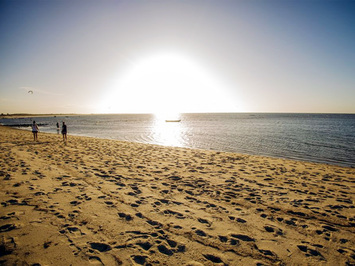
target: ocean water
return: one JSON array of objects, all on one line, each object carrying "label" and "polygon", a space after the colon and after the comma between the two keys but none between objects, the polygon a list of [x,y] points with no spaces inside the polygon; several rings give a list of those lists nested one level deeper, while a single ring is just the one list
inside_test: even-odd
[{"label": "ocean water", "polygon": [[[245,113],[219,114],[180,114],[181,122],[169,122],[150,114],[87,115],[62,117],[46,117],[15,119],[1,119],[0,123],[4,125],[12,125],[29,124],[35,119],[37,123],[42,123],[39,131],[57,133],[56,124],[65,121],[68,127],[68,134],[146,143],[221,151],[233,152],[323,163],[351,167],[355,167],[355,114],[281,114]],[[29,130],[29,127],[21,127]]]}]

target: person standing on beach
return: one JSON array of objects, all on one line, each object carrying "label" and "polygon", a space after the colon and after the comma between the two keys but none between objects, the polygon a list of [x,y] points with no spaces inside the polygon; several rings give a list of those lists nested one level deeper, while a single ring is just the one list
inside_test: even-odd
[{"label": "person standing on beach", "polygon": [[67,139],[67,127],[65,123],[66,122],[63,122],[62,129],[63,141],[66,141]]},{"label": "person standing on beach", "polygon": [[38,136],[37,136],[39,129],[35,121],[33,121],[32,128],[33,138],[34,136],[34,141],[38,141]]},{"label": "person standing on beach", "polygon": [[56,124],[57,130],[58,135],[59,133],[60,127],[58,121]]}]

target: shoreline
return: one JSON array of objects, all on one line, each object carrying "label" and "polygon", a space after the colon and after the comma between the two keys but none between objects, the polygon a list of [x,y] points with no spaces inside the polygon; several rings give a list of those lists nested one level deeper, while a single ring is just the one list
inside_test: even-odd
[{"label": "shoreline", "polygon": [[80,265],[91,263],[113,265],[149,264],[182,265],[253,265],[298,264],[329,265],[355,263],[355,213],[354,208],[355,172],[353,168],[259,156],[185,148],[169,147],[156,145],[69,135],[67,144],[63,142],[61,136],[53,133],[39,133],[39,142],[33,142],[31,132],[0,126],[1,165],[0,218],[1,249],[5,255],[0,258],[5,265],[26,263]]},{"label": "shoreline", "polygon": [[[175,146],[170,146],[159,144],[154,144],[142,142],[138,142],[125,140],[112,139],[108,138],[104,138],[92,136],[76,134],[75,133],[73,134],[69,134],[69,136],[84,137],[105,140],[110,140],[122,142],[126,142],[134,144],[134,143],[150,145],[155,145],[163,147],[172,148],[179,148],[196,150],[209,151],[220,153],[227,153],[243,155],[250,156],[264,157],[274,159],[286,160],[299,162],[304,163],[311,163],[325,165],[355,169],[355,166],[349,166],[344,164],[333,162],[321,162],[316,160],[312,161],[302,160],[304,159],[299,158],[295,158],[279,157],[268,155],[263,155],[248,153],[244,153],[232,152],[220,150],[206,149],[189,147]],[[21,130],[30,131],[30,128],[26,129],[20,128],[23,126],[9,125],[1,125],[0,123],[0,126],[18,129]],[[49,134],[58,135],[58,131],[56,132],[40,132],[40,134]]]},{"label": "shoreline", "polygon": [[[139,142],[123,140],[113,139],[109,138],[99,137],[84,135],[77,134],[73,133],[75,134],[70,134],[70,136],[83,137],[91,138],[95,138],[103,140],[110,140],[126,142],[131,143],[135,143],[151,145],[156,145],[164,147],[179,148],[207,151],[227,153],[245,155],[250,156],[254,156],[270,158],[277,159],[294,161],[304,163],[309,163],[322,164],[331,166],[335,166],[355,169],[355,166],[349,166],[343,163],[344,164],[337,162],[323,162],[315,160],[313,161],[308,161],[304,159],[300,158],[296,158],[278,157],[270,155],[263,155],[248,153],[244,153],[232,152],[220,150],[206,149],[189,147],[175,146],[169,146],[161,144],[155,144],[143,142]],[[29,125],[26,125],[28,129],[21,128],[26,126],[18,125],[1,125],[0,123],[0,126],[18,129],[21,130],[29,131]],[[49,134],[58,135],[58,131],[56,132],[39,132],[42,134]]]},{"label": "shoreline", "polygon": [[56,117],[77,116],[92,115],[90,114],[73,114],[75,113],[67,114],[24,114],[18,113],[20,114],[6,114],[0,115],[0,119],[22,119],[36,117]]}]

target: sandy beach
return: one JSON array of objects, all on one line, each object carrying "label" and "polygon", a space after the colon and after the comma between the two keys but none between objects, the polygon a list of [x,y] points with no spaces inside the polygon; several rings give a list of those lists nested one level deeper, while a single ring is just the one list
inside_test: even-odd
[{"label": "sandy beach", "polygon": [[0,255],[0,265],[355,265],[355,211],[354,207],[355,169],[319,164],[255,156],[181,148],[176,148],[83,137],[68,136],[68,143],[63,143],[61,135],[39,133],[39,142],[33,142],[32,132],[0,126],[0,185]]}]

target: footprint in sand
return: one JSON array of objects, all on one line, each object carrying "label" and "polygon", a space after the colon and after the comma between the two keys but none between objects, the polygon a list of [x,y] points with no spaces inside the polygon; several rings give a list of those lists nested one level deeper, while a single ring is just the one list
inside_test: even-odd
[{"label": "footprint in sand", "polygon": [[118,216],[121,218],[126,219],[124,220],[129,221],[133,220],[133,217],[131,215],[120,212],[119,214],[118,212]]},{"label": "footprint in sand", "polygon": [[112,249],[110,245],[103,243],[96,242],[93,242],[89,243],[92,249],[98,250],[100,252],[106,252]]},{"label": "footprint in sand", "polygon": [[18,218],[14,215],[17,213],[13,212],[10,212],[12,213],[9,213],[5,215],[0,217],[1,220],[7,220],[13,218]]},{"label": "footprint in sand", "polygon": [[240,234],[232,234],[230,235],[234,238],[236,238],[243,241],[250,242],[255,242],[255,239],[246,235]]},{"label": "footprint in sand", "polygon": [[198,229],[194,232],[198,235],[204,237],[208,236],[207,235],[203,230]]},{"label": "footprint in sand", "polygon": [[6,224],[1,226],[0,225],[0,230],[1,234],[3,232],[8,232],[18,228],[19,227],[14,224]]},{"label": "footprint in sand", "polygon": [[148,223],[153,226],[153,227],[157,229],[162,227],[163,225],[160,223],[156,221],[151,220],[147,220],[147,224]]},{"label": "footprint in sand", "polygon": [[198,221],[201,223],[205,224],[209,227],[210,227],[212,223],[206,219],[200,218],[198,218]]},{"label": "footprint in sand", "polygon": [[182,229],[184,228],[178,225],[174,225],[176,226],[173,226],[173,228],[178,229]]},{"label": "footprint in sand", "polygon": [[141,213],[137,213],[135,214],[138,218],[142,218],[140,219],[144,218],[143,214]]},{"label": "footprint in sand", "polygon": [[167,215],[172,215],[176,217],[178,219],[185,219],[186,217],[181,213],[177,212],[167,209],[168,210],[164,210],[163,213]]},{"label": "footprint in sand", "polygon": [[16,249],[17,245],[15,238],[9,237],[11,238],[8,238],[2,237],[0,241],[0,247],[1,255],[3,256],[7,255],[12,254],[12,252]]},{"label": "footprint in sand", "polygon": [[236,221],[240,223],[246,223],[247,221],[241,218],[237,218],[233,216],[228,216],[229,219],[233,221]]},{"label": "footprint in sand", "polygon": [[138,243],[136,244],[145,250],[148,251],[153,245],[151,243],[147,242],[140,242]]},{"label": "footprint in sand", "polygon": [[105,201],[105,204],[109,207],[115,207],[114,203],[111,201]]},{"label": "footprint in sand", "polygon": [[148,257],[146,256],[137,255],[133,255],[132,258],[132,260],[136,263],[140,265],[145,265],[146,263],[146,261]]},{"label": "footprint in sand", "polygon": [[166,255],[171,256],[173,255],[173,251],[168,248],[164,245],[160,245],[157,247],[159,251],[160,252]]},{"label": "footprint in sand", "polygon": [[272,233],[274,233],[276,235],[283,235],[283,233],[282,229],[276,227],[276,226],[271,225],[267,225],[265,226],[264,227],[264,228],[267,232]]},{"label": "footprint in sand", "polygon": [[209,254],[203,254],[204,257],[208,260],[214,263],[223,263],[223,262],[219,257]]},{"label": "footprint in sand", "polygon": [[59,212],[54,213],[55,216],[57,216],[57,218],[61,219],[65,219],[65,216]]},{"label": "footprint in sand", "polygon": [[228,237],[219,235],[220,236],[218,236],[220,241],[224,243],[226,243],[228,241]]},{"label": "footprint in sand", "polygon": [[296,246],[300,249],[299,250],[305,253],[305,256],[309,257],[310,256],[318,256],[322,258],[324,258],[322,254],[318,251],[314,249],[312,249],[305,245],[298,245]]},{"label": "footprint in sand", "polygon": [[76,206],[82,203],[79,201],[73,200],[75,201],[71,201],[70,204],[74,206]]},{"label": "footprint in sand", "polygon": [[76,226],[64,225],[65,229],[64,229],[59,232],[65,234],[67,229],[67,232],[75,236],[78,236],[85,235],[85,234],[81,232],[81,230],[77,227]]}]

